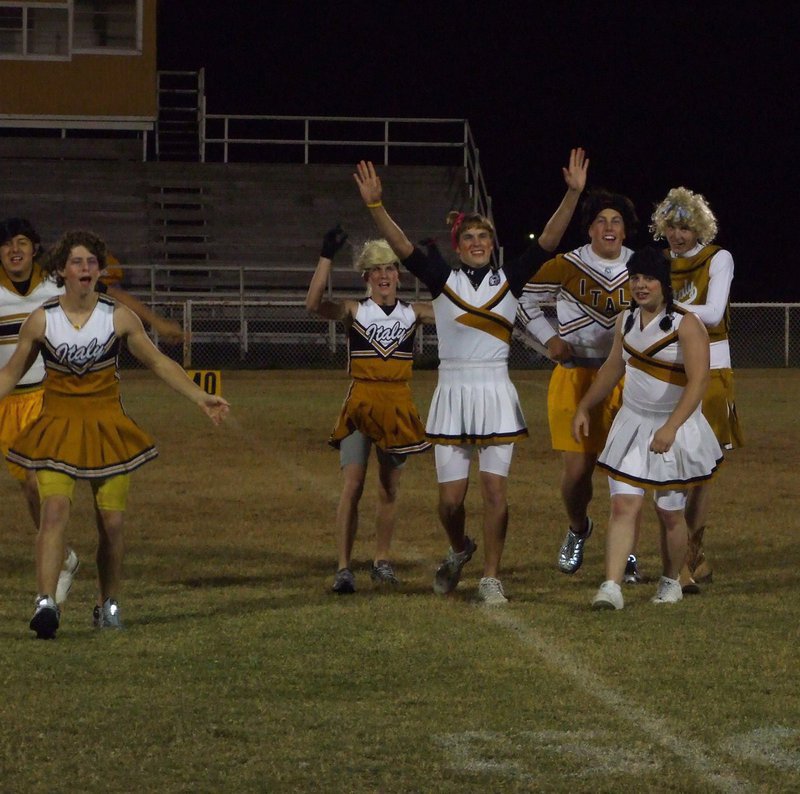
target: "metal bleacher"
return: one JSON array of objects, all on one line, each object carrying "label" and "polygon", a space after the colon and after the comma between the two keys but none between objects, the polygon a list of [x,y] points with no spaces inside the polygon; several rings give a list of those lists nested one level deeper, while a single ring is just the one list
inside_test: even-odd
[{"label": "metal bleacher", "polygon": [[[203,92],[198,90],[197,150],[195,159],[165,160],[167,146],[155,136],[155,157],[135,157],[148,149],[137,139],[0,137],[0,214],[29,217],[48,245],[68,228],[88,228],[101,235],[125,269],[125,288],[155,308],[192,329],[192,345],[219,342],[236,346],[242,361],[257,336],[292,344],[305,340],[336,347],[334,326],[300,330],[299,321],[309,324],[303,301],[325,231],[339,221],[347,230],[354,246],[376,234],[353,180],[354,163],[362,158],[375,160],[384,179],[386,203],[411,239],[446,238],[444,217],[451,208],[476,208],[491,216],[491,205],[480,171],[477,149],[465,120],[213,116],[206,113]],[[363,283],[349,265],[347,252],[340,254],[327,292],[344,296],[363,295]],[[405,295],[418,295],[418,285],[405,278]],[[193,360],[192,349],[184,351],[184,364]]]}]

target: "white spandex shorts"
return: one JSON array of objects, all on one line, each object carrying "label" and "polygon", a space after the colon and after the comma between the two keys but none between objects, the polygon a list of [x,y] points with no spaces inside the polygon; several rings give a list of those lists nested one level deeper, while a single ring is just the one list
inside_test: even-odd
[{"label": "white spandex shorts", "polygon": [[[655,489],[653,493],[653,497],[656,504],[659,508],[665,511],[680,511],[684,509],[687,501],[687,490],[659,490]],[[611,496],[627,494],[632,495],[644,496],[645,489],[608,477],[609,487]]]},{"label": "white spandex shorts", "polygon": [[508,476],[513,453],[514,443],[479,447],[473,445],[435,445],[434,449],[438,483],[444,483],[467,479],[474,450],[478,450],[480,471],[494,474],[504,477]]}]

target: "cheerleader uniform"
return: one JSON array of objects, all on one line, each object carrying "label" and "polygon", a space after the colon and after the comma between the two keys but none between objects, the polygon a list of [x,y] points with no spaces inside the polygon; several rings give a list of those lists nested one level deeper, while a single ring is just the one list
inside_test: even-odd
[{"label": "cheerleader uniform", "polygon": [[528,332],[544,346],[556,331],[544,314],[540,304],[555,300],[558,323],[557,334],[571,345],[574,357],[568,362],[558,363],[553,370],[548,389],[547,403],[552,445],[554,450],[597,454],[603,449],[610,427],[622,401],[622,387],[621,383],[599,404],[592,408],[589,436],[576,442],[571,433],[572,419],[578,404],[590,387],[612,348],[616,318],[630,303],[627,262],[633,252],[624,246],[618,259],[608,260],[596,255],[591,245],[587,244],[568,253],[558,255],[544,264],[525,286],[517,315]]},{"label": "cheerleader uniform", "polygon": [[699,405],[690,417],[678,428],[674,442],[669,452],[657,454],[649,449],[655,431],[663,426],[679,401],[687,381],[678,336],[678,329],[686,311],[675,306],[671,328],[665,332],[658,326],[665,313],[664,309],[644,327],[640,327],[640,308],[634,311],[632,329],[623,335],[623,356],[626,365],[623,404],[612,425],[606,445],[598,460],[598,465],[605,469],[612,478],[641,488],[654,487],[661,490],[679,490],[699,484],[712,478],[723,459],[722,450]]},{"label": "cheerleader uniform", "polygon": [[27,469],[57,471],[78,479],[102,479],[130,472],[157,456],[153,442],[124,411],[120,397],[118,364],[119,342],[114,330],[113,318],[115,302],[100,294],[91,316],[80,329],[74,328],[55,297],[45,303],[45,340],[42,352],[46,371],[42,413],[20,433],[8,452],[7,459]]},{"label": "cheerleader uniform", "polygon": [[489,267],[474,269],[463,265],[458,269],[451,269],[443,260],[426,255],[418,248],[402,263],[427,286],[433,297],[440,361],[438,382],[432,401],[426,427],[428,438],[439,445],[471,445],[484,446],[509,444],[527,437],[528,433],[517,392],[508,375],[508,354],[519,298],[526,282],[548,255],[536,243],[521,257],[495,270]]},{"label": "cheerleader uniform", "polygon": [[329,439],[331,445],[338,449],[342,440],[357,430],[370,439],[384,452],[395,455],[402,455],[423,452],[431,446],[425,435],[425,430],[413,401],[409,384],[412,375],[413,343],[417,320],[413,307],[400,299],[393,307],[382,307],[370,298],[360,300],[357,312],[348,330],[348,370],[353,378],[335,427]]}]

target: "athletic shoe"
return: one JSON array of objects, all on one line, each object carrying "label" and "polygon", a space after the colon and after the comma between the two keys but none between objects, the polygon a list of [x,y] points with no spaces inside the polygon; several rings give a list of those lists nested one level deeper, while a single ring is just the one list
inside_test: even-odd
[{"label": "athletic shoe", "polygon": [[492,577],[483,577],[480,581],[478,591],[478,600],[488,606],[500,606],[508,603],[508,598],[505,596],[502,584],[499,579]]},{"label": "athletic shoe", "polygon": [[637,558],[633,555],[629,555],[627,560],[623,578],[623,582],[626,584],[639,584],[643,582],[643,578],[638,567]]},{"label": "athletic shoe", "polygon": [[60,612],[55,601],[51,597],[47,596],[38,595],[35,600],[35,611],[29,625],[31,630],[35,631],[38,639],[54,639],[60,622]]},{"label": "athletic shoe", "polygon": [[343,568],[338,570],[335,576],[333,587],[332,586],[333,591],[340,595],[355,593],[355,579],[352,571],[348,568]]},{"label": "athletic shoe", "polygon": [[115,629],[119,630],[123,629],[118,602],[115,599],[107,598],[101,607],[96,605],[93,609],[93,624],[96,629]]},{"label": "athletic shoe", "polygon": [[371,577],[372,581],[380,585],[384,585],[395,586],[399,585],[399,581],[389,561],[385,560],[379,560],[373,564],[371,570]]},{"label": "athletic shoe", "polygon": [[624,606],[624,601],[620,585],[612,580],[605,580],[601,585],[592,601],[592,610],[621,610]]},{"label": "athletic shoe", "polygon": [[676,603],[682,600],[683,596],[681,586],[678,580],[662,576],[660,579],[656,595],[650,601],[656,604]]},{"label": "athletic shoe", "polygon": [[471,559],[478,545],[466,535],[464,541],[464,550],[456,553],[450,546],[447,556],[438,567],[434,578],[433,589],[436,594],[443,595],[452,592],[458,585],[463,567]]},{"label": "athletic shoe", "polygon": [[69,548],[61,571],[59,575],[56,591],[55,600],[58,605],[64,603],[71,589],[74,578],[80,566],[80,562],[74,550]]},{"label": "athletic shoe", "polygon": [[587,517],[587,526],[583,533],[579,534],[575,533],[571,527],[567,530],[565,538],[560,548],[557,561],[558,568],[564,573],[571,574],[575,572],[581,567],[583,560],[585,543],[592,533],[593,527],[593,523],[591,519]]}]

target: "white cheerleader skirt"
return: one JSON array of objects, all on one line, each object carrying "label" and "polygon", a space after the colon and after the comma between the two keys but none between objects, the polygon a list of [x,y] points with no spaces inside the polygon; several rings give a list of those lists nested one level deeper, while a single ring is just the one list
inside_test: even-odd
[{"label": "white cheerleader skirt", "polygon": [[488,362],[444,361],[440,363],[438,384],[434,393],[426,425],[426,435],[435,444],[474,445],[482,446],[512,443],[527,437],[528,433],[516,390],[509,377],[507,361]]},{"label": "white cheerleader skirt", "polygon": [[623,404],[613,423],[604,449],[598,459],[598,465],[607,471],[612,478],[643,488],[652,487],[660,489],[684,489],[712,479],[723,459],[723,453],[710,425],[699,409],[678,429],[674,443],[668,453],[656,454],[649,449],[654,434],[667,420],[669,413],[655,413],[635,411]]}]

